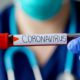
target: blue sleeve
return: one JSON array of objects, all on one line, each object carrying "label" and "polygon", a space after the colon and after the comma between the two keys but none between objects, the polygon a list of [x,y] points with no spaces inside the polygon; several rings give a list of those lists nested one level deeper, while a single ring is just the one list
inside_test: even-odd
[{"label": "blue sleeve", "polygon": [[1,32],[1,12],[0,14],[0,34]]},{"label": "blue sleeve", "polygon": [[[0,80],[5,80],[4,77],[5,79],[4,75],[3,62],[3,54],[1,49],[0,52]],[[1,12],[0,13],[0,33],[2,33],[2,23]]]}]

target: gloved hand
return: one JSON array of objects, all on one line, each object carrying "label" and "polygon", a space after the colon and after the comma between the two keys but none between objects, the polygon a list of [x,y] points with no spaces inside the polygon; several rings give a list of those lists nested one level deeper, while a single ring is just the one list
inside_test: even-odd
[{"label": "gloved hand", "polygon": [[69,51],[74,52],[72,53],[76,53],[80,52],[80,37],[75,39],[74,39],[68,43],[67,47]]}]

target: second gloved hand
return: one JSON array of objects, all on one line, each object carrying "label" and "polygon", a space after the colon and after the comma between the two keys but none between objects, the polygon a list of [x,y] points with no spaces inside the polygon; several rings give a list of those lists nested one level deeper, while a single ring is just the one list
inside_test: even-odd
[{"label": "second gloved hand", "polygon": [[80,37],[75,39],[74,39],[68,43],[67,47],[69,51],[74,52],[72,53],[76,53],[80,52]]}]

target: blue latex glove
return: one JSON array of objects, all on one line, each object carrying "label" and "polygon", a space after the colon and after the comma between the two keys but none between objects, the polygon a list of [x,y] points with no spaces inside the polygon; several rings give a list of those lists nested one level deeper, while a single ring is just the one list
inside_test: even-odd
[{"label": "blue latex glove", "polygon": [[69,51],[74,52],[72,53],[76,53],[80,52],[80,37],[75,39],[74,39],[68,43],[67,47]]}]

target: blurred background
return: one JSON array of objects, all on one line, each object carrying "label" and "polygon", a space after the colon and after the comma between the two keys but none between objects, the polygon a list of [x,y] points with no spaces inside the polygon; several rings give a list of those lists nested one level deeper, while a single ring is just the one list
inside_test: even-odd
[{"label": "blurred background", "polygon": [[0,0],[0,10],[3,10],[4,8],[12,3],[12,0]]},{"label": "blurred background", "polygon": [[[12,0],[0,0],[0,10],[3,10],[4,8],[12,3]],[[80,0],[76,0],[76,1],[80,1]]]}]

